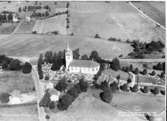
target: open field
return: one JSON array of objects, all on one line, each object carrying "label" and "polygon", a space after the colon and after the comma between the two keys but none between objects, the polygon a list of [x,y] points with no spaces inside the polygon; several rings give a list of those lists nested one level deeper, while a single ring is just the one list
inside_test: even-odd
[{"label": "open field", "polygon": [[132,51],[132,47],[129,44],[116,42],[112,42],[106,41],[102,39],[98,39],[88,38],[77,36],[70,36],[56,35],[58,36],[52,35],[41,35],[19,34],[19,36],[16,34],[4,39],[0,40],[0,41],[2,44],[0,46],[0,53],[3,53],[7,55],[14,56],[30,56],[28,57],[35,56],[39,56],[40,53],[43,53],[47,51],[48,50],[56,51],[60,50],[64,50],[66,47],[66,41],[69,40],[70,40],[70,48],[73,49],[79,48],[80,50],[81,55],[83,54],[87,54],[89,55],[92,50],[96,50],[98,51],[100,56],[106,58],[112,58],[121,54],[126,56],[128,53]]},{"label": "open field", "polygon": [[136,39],[139,40],[148,42],[153,40],[156,41],[160,39],[164,42],[165,42],[165,32],[160,29],[161,28],[156,28],[154,24],[150,21],[141,16],[138,12],[127,3],[125,2],[112,2],[108,3],[102,2],[71,2],[69,12],[70,10],[70,24],[71,30],[74,34],[75,35],[94,36],[95,34],[99,34],[102,38],[106,38],[107,39],[111,37],[119,38],[123,40],[129,39],[132,40]]},{"label": "open field", "polygon": [[33,105],[16,106],[10,107],[0,107],[0,113],[1,111],[0,117],[0,121],[36,121],[38,120],[37,113],[36,104],[31,104]]},{"label": "open field", "polygon": [[0,34],[11,34],[14,30],[18,24],[19,23],[5,23],[1,25],[0,26]]},{"label": "open field", "polygon": [[22,93],[31,92],[34,86],[33,80],[32,79],[31,74],[24,74],[21,72],[16,72],[6,71],[8,72],[4,72],[0,73],[0,93],[4,92],[8,92],[9,93],[13,91],[14,90],[20,90]]},{"label": "open field", "polygon": [[133,4],[139,8],[147,15],[162,25],[165,26],[165,2],[161,1],[162,2],[154,1],[149,1],[145,2],[147,1],[143,2],[142,1],[140,2],[133,2]]},{"label": "open field", "polygon": [[66,34],[66,15],[57,15],[59,16],[55,16],[47,19],[41,20],[37,20],[33,28],[33,31],[36,31],[38,33],[45,33],[54,32],[56,31],[61,34]]},{"label": "open field", "polygon": [[32,33],[33,28],[35,24],[35,21],[33,20],[29,22],[25,20],[23,20],[21,24],[17,29],[15,32],[16,33],[27,33],[25,34],[29,33]]},{"label": "open field", "polygon": [[67,111],[58,112],[56,113],[50,114],[50,121],[112,121],[133,121],[142,121],[144,120],[140,119],[134,115],[120,115],[122,112],[122,114],[127,112],[125,112],[120,110],[115,108],[115,107],[108,105],[110,104],[105,103],[98,99],[97,99],[91,95],[87,93],[82,93],[72,104],[68,109]]},{"label": "open field", "polygon": [[[138,111],[145,112],[155,112],[159,113],[165,109],[165,97],[163,96],[156,96],[152,95],[152,96],[143,95],[135,93],[123,93],[119,92],[121,93],[116,93],[113,98],[112,103],[122,107],[127,110],[132,111],[132,112],[136,110],[137,107],[138,109]],[[122,99],[124,100],[119,100]]]}]

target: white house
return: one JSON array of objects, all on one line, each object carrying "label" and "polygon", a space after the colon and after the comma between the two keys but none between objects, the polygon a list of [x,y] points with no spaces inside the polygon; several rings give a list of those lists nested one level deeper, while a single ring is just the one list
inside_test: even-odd
[{"label": "white house", "polygon": [[61,93],[57,90],[55,89],[50,89],[49,92],[50,96],[50,100],[53,101],[58,101]]}]

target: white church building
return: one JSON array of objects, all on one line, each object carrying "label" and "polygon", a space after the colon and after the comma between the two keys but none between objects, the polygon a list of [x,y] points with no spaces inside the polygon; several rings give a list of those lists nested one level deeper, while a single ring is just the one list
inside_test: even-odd
[{"label": "white church building", "polygon": [[67,39],[67,48],[65,53],[66,69],[68,72],[72,73],[76,73],[89,74],[93,75],[97,73],[98,72],[100,67],[99,63],[96,62],[92,60],[77,60],[73,59],[73,53],[71,49],[69,48],[69,44]]}]

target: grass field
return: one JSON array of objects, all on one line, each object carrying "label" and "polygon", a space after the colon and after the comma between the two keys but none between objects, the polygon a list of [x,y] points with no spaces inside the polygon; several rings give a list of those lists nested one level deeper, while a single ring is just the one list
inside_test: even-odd
[{"label": "grass field", "polygon": [[34,104],[32,105],[21,106],[5,107],[0,107],[0,113],[1,111],[0,117],[0,121],[36,121],[38,120],[37,113],[36,105]]},{"label": "grass field", "polygon": [[22,72],[14,72],[6,71],[8,72],[0,73],[0,93],[4,92],[8,92],[9,93],[13,91],[14,90],[20,90],[22,93],[31,92],[34,86],[33,81],[31,75],[32,74],[22,74]]},{"label": "grass field", "polygon": [[38,33],[47,33],[56,31],[61,34],[66,34],[66,15],[57,15],[59,16],[55,16],[47,19],[41,20],[37,20],[33,28],[33,31],[36,31]]},{"label": "grass field", "polygon": [[122,121],[120,120],[127,121],[142,121],[144,120],[140,119],[133,115],[120,115],[122,112],[122,114],[127,112],[125,112],[120,110],[113,107],[108,104],[101,101],[102,100],[97,99],[91,95],[83,93],[72,103],[72,104],[68,109],[67,111],[64,111],[56,113],[50,114],[50,121]]},{"label": "grass field", "polygon": [[84,54],[91,54],[89,53],[93,50],[97,50],[99,53],[101,57],[110,58],[112,58],[121,54],[126,56],[128,53],[132,51],[132,47],[129,44],[116,42],[112,42],[106,41],[102,39],[96,39],[88,38],[77,36],[68,36],[56,35],[58,36],[52,35],[41,35],[19,34],[19,37],[16,33],[16,35],[13,35],[4,40],[3,39],[1,40],[0,41],[3,44],[0,44],[0,53],[4,53],[8,55],[21,56],[39,56],[40,53],[43,53],[47,51],[48,50],[56,51],[60,50],[64,50],[66,47],[66,40],[70,40],[70,48],[74,49],[79,48],[80,50],[81,55]]},{"label": "grass field", "polygon": [[158,28],[155,28],[155,25],[151,22],[142,17],[138,12],[127,3],[125,2],[116,2],[114,1],[109,3],[101,2],[71,2],[70,7],[70,24],[71,30],[74,34],[88,36],[94,36],[95,34],[99,34],[100,36],[104,38],[108,38],[112,37],[119,38],[123,40],[129,39],[132,40],[137,39],[143,41],[148,41],[146,42],[153,40],[155,41],[161,39],[164,43],[165,41],[165,32],[164,32]]},{"label": "grass field", "polygon": [[14,24],[10,23],[5,23],[1,25],[0,26],[0,34],[11,34],[14,30],[18,24],[19,23],[12,23]]},{"label": "grass field", "polygon": [[133,4],[139,8],[150,17],[162,25],[165,26],[165,2],[161,1],[162,2],[154,1],[146,1],[148,2],[144,1],[146,2],[133,2]]},{"label": "grass field", "polygon": [[35,24],[35,20],[34,22],[33,20],[29,22],[25,20],[24,20],[19,27],[15,32],[16,33],[27,33],[25,34],[30,33],[32,33],[33,28]]}]

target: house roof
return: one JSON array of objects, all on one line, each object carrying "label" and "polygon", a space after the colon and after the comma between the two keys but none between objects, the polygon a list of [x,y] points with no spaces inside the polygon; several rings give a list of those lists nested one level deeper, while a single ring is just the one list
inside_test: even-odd
[{"label": "house roof", "polygon": [[69,66],[74,67],[88,67],[89,68],[93,67],[97,67],[100,65],[98,63],[90,60],[73,60],[70,64]]}]

